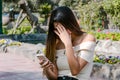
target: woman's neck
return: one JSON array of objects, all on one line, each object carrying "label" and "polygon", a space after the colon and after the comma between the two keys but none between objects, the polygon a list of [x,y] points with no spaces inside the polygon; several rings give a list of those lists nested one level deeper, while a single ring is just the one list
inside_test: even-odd
[{"label": "woman's neck", "polygon": [[72,42],[73,46],[74,45],[78,39],[79,37],[80,36],[72,35],[71,34]]},{"label": "woman's neck", "polygon": [[77,36],[75,35],[71,35],[72,41],[72,45],[75,46],[81,43],[83,35]]}]

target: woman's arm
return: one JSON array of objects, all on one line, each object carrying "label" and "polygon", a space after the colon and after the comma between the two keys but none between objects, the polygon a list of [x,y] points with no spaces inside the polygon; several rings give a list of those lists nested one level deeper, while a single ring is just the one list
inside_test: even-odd
[{"label": "woman's arm", "polygon": [[[63,43],[64,45],[65,46],[67,59],[69,64],[72,75],[77,75],[88,62],[81,58],[74,55],[74,51],[72,45],[71,38],[71,34],[68,32],[67,31],[62,25],[58,25],[56,28],[56,30],[54,31],[59,37]],[[95,41],[95,38],[91,35],[89,35],[85,37],[84,38],[82,42],[91,41]]]},{"label": "woman's arm", "polygon": [[60,38],[64,45],[66,50],[66,54],[70,68],[72,75],[76,75],[78,72],[79,70],[80,72],[79,66],[80,68],[80,65],[77,58],[74,56],[74,52],[72,46],[71,38],[71,34],[67,32],[65,28],[61,25],[59,25],[55,28],[57,29],[54,31]]},{"label": "woman's arm", "polygon": [[52,63],[49,61],[44,62],[41,60],[40,59],[40,64],[43,69],[43,72],[49,80],[57,80],[58,75],[57,66]]},{"label": "woman's arm", "polygon": [[[85,60],[81,58],[74,55],[74,51],[71,44],[69,44],[65,46],[66,50],[66,53],[68,61],[71,71],[72,75],[77,75],[84,67],[88,62]],[[84,40],[81,42],[85,42],[90,41],[95,42],[95,40],[94,36],[93,36],[89,34],[83,39]]]},{"label": "woman's arm", "polygon": [[67,59],[69,64],[72,75],[77,75],[79,73],[80,69],[80,65],[78,61],[77,57],[75,57],[73,47],[72,49],[72,45],[67,45],[65,46]]}]

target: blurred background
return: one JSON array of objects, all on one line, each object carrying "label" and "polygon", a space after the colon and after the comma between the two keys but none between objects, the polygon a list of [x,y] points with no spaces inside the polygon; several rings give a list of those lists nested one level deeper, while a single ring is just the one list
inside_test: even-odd
[{"label": "blurred background", "polygon": [[[47,34],[49,18],[50,16],[50,12],[54,9],[60,6],[67,6],[71,8],[75,15],[82,30],[94,35],[97,39],[96,43],[97,45],[95,49],[94,56],[94,63],[93,70],[91,74],[91,80],[120,80],[120,67],[119,69],[120,63],[120,13],[120,0],[3,0],[0,2],[2,5],[1,9],[2,17],[2,22],[0,28],[0,35],[1,53],[5,53],[9,52],[13,53],[12,51],[14,45],[14,53],[15,53],[19,54],[18,51],[19,49],[21,53],[22,52],[27,51],[27,50],[28,49],[34,51],[32,52],[27,53],[29,54],[20,53],[21,54],[26,56],[34,61],[35,61],[34,55],[40,50],[44,51],[46,38]],[[29,45],[33,44],[36,48],[35,50],[31,49]],[[24,45],[24,47],[23,47],[19,47]],[[26,51],[24,48],[27,48]],[[25,46],[26,44],[27,42],[27,46]]]}]

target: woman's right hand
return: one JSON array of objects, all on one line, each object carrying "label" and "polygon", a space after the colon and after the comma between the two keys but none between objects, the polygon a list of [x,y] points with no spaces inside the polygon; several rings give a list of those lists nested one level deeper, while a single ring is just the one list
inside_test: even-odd
[{"label": "woman's right hand", "polygon": [[44,72],[48,79],[53,80],[57,80],[58,74],[56,66],[51,62],[48,60],[44,61],[46,60],[40,60],[39,64],[41,65],[41,68],[43,68],[43,72]]},{"label": "woman's right hand", "polygon": [[66,48],[67,44],[68,46],[71,45],[72,45],[71,38],[71,31],[69,29],[65,29],[65,27],[61,24],[59,22],[55,28],[54,32],[58,35],[62,42],[63,42]]},{"label": "woman's right hand", "polygon": [[51,62],[48,60],[40,60],[39,64],[41,65],[41,68],[45,69],[52,68],[53,65],[52,62]]}]

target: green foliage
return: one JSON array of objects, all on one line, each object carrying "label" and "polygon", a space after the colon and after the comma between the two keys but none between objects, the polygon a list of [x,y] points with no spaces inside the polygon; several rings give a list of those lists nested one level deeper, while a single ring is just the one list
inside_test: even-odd
[{"label": "green foliage", "polygon": [[51,5],[47,3],[44,3],[40,5],[39,8],[39,12],[42,14],[49,14],[51,9]]},{"label": "green foliage", "polygon": [[60,0],[58,5],[61,6],[67,6],[71,8],[72,9],[76,9],[77,5],[79,5],[79,1],[81,0]]},{"label": "green foliage", "polygon": [[[110,17],[111,22],[113,22],[113,24],[115,24],[117,26],[120,27],[120,23],[119,22],[120,21],[120,0],[112,0],[113,1],[109,0],[108,2],[106,0],[105,3],[103,3],[105,9]],[[105,4],[106,3],[106,4]]]},{"label": "green foliage", "polygon": [[[119,24],[120,18],[120,0],[105,0],[98,2],[90,1],[85,5],[84,5],[81,3],[79,3],[79,6],[77,8],[79,12],[78,14],[80,15],[80,22],[81,26],[85,26],[83,28],[88,30],[95,29],[95,30],[99,28],[103,28],[102,24],[102,20],[109,20],[110,25],[111,27],[113,23],[114,25],[120,27],[120,22]],[[104,11],[103,10],[101,14],[100,10],[100,7],[103,7]],[[106,15],[102,13],[107,13],[107,17],[104,16]]]},{"label": "green foliage", "polygon": [[42,23],[46,21],[49,16],[50,12],[52,8],[53,7],[49,4],[47,3],[44,3],[40,4],[40,5],[38,10],[40,14],[40,23]]},{"label": "green foliage", "polygon": [[70,6],[72,1],[73,0],[60,0],[59,5],[60,6]]},{"label": "green foliage", "polygon": [[90,0],[81,0],[82,5],[88,4],[89,1],[92,1]]},{"label": "green foliage", "polygon": [[2,45],[11,46],[16,45],[21,46],[21,42],[13,41],[12,41],[8,39],[0,39],[0,44]]},{"label": "green foliage", "polygon": [[44,17],[40,17],[39,20],[40,23],[42,23],[46,20],[45,19]]},{"label": "green foliage", "polygon": [[103,5],[107,12],[113,16],[116,16],[116,18],[119,13],[120,11],[120,0],[114,0],[110,1],[112,0],[106,0],[108,1],[105,0],[103,4]]},{"label": "green foliage", "polygon": [[109,39],[115,41],[120,41],[120,33],[112,33],[108,32],[104,33],[98,32],[88,32],[92,34],[97,38],[95,39],[102,40],[108,40]]},{"label": "green foliage", "polygon": [[24,26],[17,28],[15,31],[14,33],[14,29],[7,30],[6,28],[3,28],[3,33],[6,34],[26,34],[31,30],[31,26]]},{"label": "green foliage", "polygon": [[[8,29],[4,27],[6,26],[3,27],[3,34],[26,34],[30,32],[28,31],[30,31],[32,27],[27,19],[25,18],[23,22],[21,24],[16,30],[12,29]],[[32,32],[35,33],[35,32],[36,31]]]},{"label": "green foliage", "polygon": [[8,3],[13,2],[17,2],[17,0],[2,0],[2,2],[7,2]]}]

